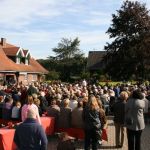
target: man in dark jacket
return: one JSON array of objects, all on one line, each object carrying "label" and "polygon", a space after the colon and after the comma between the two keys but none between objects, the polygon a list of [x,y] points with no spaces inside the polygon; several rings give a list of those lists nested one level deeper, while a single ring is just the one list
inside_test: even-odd
[{"label": "man in dark jacket", "polygon": [[14,141],[16,144],[19,150],[47,150],[47,143],[48,143],[46,135],[42,127],[36,120],[36,116],[35,112],[32,108],[28,110],[27,115],[27,119],[17,127],[15,133],[14,137]]}]

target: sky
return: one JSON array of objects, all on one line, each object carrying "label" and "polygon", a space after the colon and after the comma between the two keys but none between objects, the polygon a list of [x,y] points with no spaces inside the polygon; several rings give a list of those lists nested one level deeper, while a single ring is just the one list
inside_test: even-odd
[{"label": "sky", "polygon": [[[45,59],[49,56],[55,56],[52,49],[58,45],[62,38],[74,39],[74,38],[78,37],[80,41],[80,48],[83,53],[87,56],[89,51],[96,51],[103,50],[106,43],[111,41],[106,33],[107,30],[111,24],[112,14],[116,14],[116,10],[119,10],[122,4],[123,4],[123,0],[0,0],[0,37],[6,38],[7,42],[23,48],[28,49],[33,57],[37,59]],[[146,7],[150,10],[150,0],[139,0],[140,3],[146,3]]]}]

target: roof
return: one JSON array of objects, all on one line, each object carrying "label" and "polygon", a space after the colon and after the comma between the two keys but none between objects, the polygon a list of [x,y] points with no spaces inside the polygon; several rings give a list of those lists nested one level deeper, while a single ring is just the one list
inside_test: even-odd
[{"label": "roof", "polygon": [[20,47],[9,47],[7,48],[3,48],[3,50],[7,56],[16,56],[17,53]]},{"label": "roof", "polygon": [[90,51],[88,56],[87,65],[87,69],[91,70],[96,69],[100,69],[102,66],[103,65],[102,60],[105,55],[106,55],[106,51]]},{"label": "roof", "polygon": [[[40,64],[33,58],[30,57],[29,63],[30,61],[29,65],[26,65],[22,63],[23,64],[17,64],[7,57],[8,56],[14,56],[18,51],[16,50],[20,50],[18,49],[20,48],[13,45],[6,43],[5,46],[2,46],[0,43],[0,72],[10,71],[19,72],[23,72],[40,73],[45,74],[49,72]],[[28,50],[23,50],[24,54],[27,54]]]}]

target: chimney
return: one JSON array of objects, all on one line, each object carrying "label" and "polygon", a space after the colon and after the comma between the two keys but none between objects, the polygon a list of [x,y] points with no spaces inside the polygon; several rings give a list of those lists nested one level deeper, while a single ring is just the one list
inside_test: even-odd
[{"label": "chimney", "polygon": [[1,44],[4,48],[6,45],[6,38],[1,38]]}]

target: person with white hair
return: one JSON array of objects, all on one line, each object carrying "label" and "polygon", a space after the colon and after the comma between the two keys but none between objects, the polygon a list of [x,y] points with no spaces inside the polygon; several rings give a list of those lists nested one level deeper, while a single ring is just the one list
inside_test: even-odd
[{"label": "person with white hair", "polygon": [[27,112],[27,117],[25,121],[19,125],[17,127],[15,131],[14,140],[15,144],[16,144],[18,149],[21,150],[47,150],[47,146],[48,142],[47,138],[42,126],[36,121],[36,114],[35,110],[31,107]]},{"label": "person with white hair", "polygon": [[45,93],[44,91],[40,91],[40,96],[39,96],[41,111],[42,109],[42,113],[46,112],[48,107],[48,101],[46,100]]},{"label": "person with white hair", "polygon": [[60,106],[60,111],[58,119],[58,127],[61,128],[70,128],[71,126],[71,114],[72,110],[69,106],[70,101],[67,97],[63,102],[63,106],[61,108]]}]

